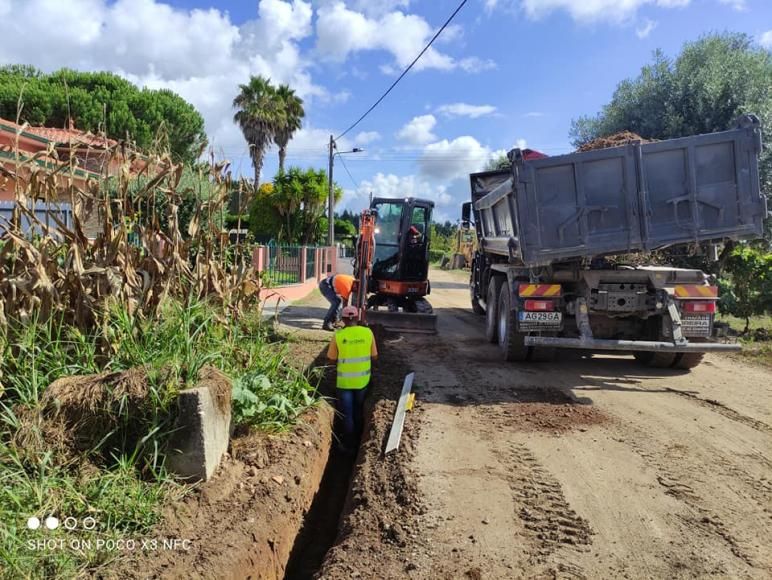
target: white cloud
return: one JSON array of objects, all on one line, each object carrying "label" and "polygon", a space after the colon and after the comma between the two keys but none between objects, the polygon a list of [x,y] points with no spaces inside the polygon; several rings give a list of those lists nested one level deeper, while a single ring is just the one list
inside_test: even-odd
[{"label": "white cloud", "polygon": [[465,103],[454,103],[452,104],[442,105],[437,110],[438,113],[451,117],[468,117],[473,119],[492,114],[496,112],[496,107],[491,105],[473,105]]},{"label": "white cloud", "polygon": [[772,29],[763,33],[759,38],[759,42],[761,46],[769,50],[772,50]]},{"label": "white cloud", "polygon": [[417,197],[434,201],[438,210],[446,209],[443,215],[448,215],[447,209],[455,208],[456,203],[448,191],[447,185],[433,182],[420,175],[413,175],[399,176],[391,173],[387,174],[379,172],[370,179],[362,180],[359,186],[356,190],[349,189],[345,190],[341,206],[351,209],[360,209],[367,204],[371,193],[375,197],[399,198],[410,197]]},{"label": "white cloud", "polygon": [[480,144],[473,136],[461,136],[450,141],[446,139],[426,145],[419,160],[419,166],[423,175],[440,180],[449,181],[466,176],[470,173],[481,170],[493,153],[489,148]]},{"label": "white cloud", "polygon": [[[314,158],[320,156],[327,160],[330,135],[336,134],[336,131],[328,128],[318,128],[307,124],[297,132],[288,146],[288,155],[296,154],[305,158]],[[353,147],[353,142],[344,137],[336,140],[337,151],[350,151]]]},{"label": "white cloud", "polygon": [[[350,9],[345,3],[339,1],[330,4],[326,3],[319,8],[316,26],[317,31],[316,48],[323,58],[341,63],[352,53],[369,50],[383,50],[389,52],[394,58],[394,63],[382,67],[382,72],[389,73],[404,68],[419,54],[435,31],[422,17],[397,11],[383,12],[376,16]],[[491,66],[491,62],[469,57],[460,61],[431,47],[416,64],[414,70],[428,69],[451,70],[458,68],[471,72]]]},{"label": "white cloud", "polygon": [[[246,82],[251,75],[265,75],[275,83],[289,83],[310,107],[314,99],[336,103],[344,102],[349,96],[347,90],[332,94],[312,80],[312,62],[301,52],[300,42],[313,34],[311,3],[303,0],[259,0],[257,18],[237,27],[227,13],[217,10],[180,9],[158,0],[0,0],[0,12],[9,8],[14,17],[5,22],[0,51],[0,63],[28,63],[48,71],[67,66],[81,70],[110,70],[141,86],[170,89],[192,103],[203,115],[210,141],[216,151],[232,157],[245,151],[245,144],[240,132],[233,122],[231,104],[240,84]],[[299,134],[298,139],[308,138],[316,129]],[[321,142],[322,147],[330,135],[327,131]]]},{"label": "white cloud", "polygon": [[436,118],[430,114],[415,117],[396,133],[397,138],[412,145],[421,145],[430,142],[436,138],[432,131],[436,124]]},{"label": "white cloud", "polygon": [[537,118],[545,116],[545,113],[536,111],[531,111],[533,112],[528,112],[523,115],[524,117],[529,118]]},{"label": "white cloud", "polygon": [[366,145],[381,139],[381,135],[376,131],[359,132],[354,138],[354,143],[357,145]]},{"label": "white cloud", "polygon": [[556,11],[562,10],[568,12],[574,20],[581,22],[605,21],[618,23],[626,21],[633,17],[641,6],[649,4],[665,8],[685,7],[689,4],[691,0],[522,0],[521,5],[527,16],[532,19],[540,19]]},{"label": "white cloud", "polygon": [[642,25],[636,28],[636,34],[639,39],[644,39],[648,37],[653,30],[657,27],[658,23],[647,18]]},{"label": "white cloud", "polygon": [[369,16],[373,16],[377,17],[398,9],[404,9],[408,8],[410,4],[410,0],[351,0],[349,3],[352,8],[357,11],[363,12]]},{"label": "white cloud", "polygon": [[727,5],[737,11],[743,11],[747,9],[747,4],[746,0],[719,0],[720,3]]},{"label": "white cloud", "polygon": [[493,60],[489,59],[484,60],[477,57],[468,57],[458,60],[457,63],[458,67],[464,71],[470,73],[478,73],[497,68],[496,64]]}]

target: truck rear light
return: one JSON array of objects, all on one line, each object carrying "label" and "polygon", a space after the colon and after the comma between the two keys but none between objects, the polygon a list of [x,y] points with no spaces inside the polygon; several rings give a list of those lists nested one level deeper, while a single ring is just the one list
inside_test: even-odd
[{"label": "truck rear light", "polygon": [[681,305],[682,310],[686,313],[703,314],[712,314],[716,312],[716,301],[700,301],[692,300],[682,302]]},{"label": "truck rear light", "polygon": [[525,301],[524,306],[525,311],[555,311],[555,305],[554,301],[550,300],[536,300],[530,299]]}]

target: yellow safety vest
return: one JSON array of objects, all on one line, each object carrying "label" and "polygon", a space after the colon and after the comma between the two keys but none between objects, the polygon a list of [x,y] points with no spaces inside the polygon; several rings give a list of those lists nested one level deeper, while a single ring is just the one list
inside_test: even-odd
[{"label": "yellow safety vest", "polygon": [[368,385],[371,377],[371,349],[374,338],[371,330],[363,326],[349,326],[336,332],[335,337],[338,350],[337,375],[337,389],[363,389]]}]

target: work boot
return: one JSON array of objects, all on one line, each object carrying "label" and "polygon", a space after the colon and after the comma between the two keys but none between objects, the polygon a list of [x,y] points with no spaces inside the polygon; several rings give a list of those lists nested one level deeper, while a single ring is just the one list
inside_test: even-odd
[{"label": "work boot", "polygon": [[331,323],[327,321],[325,321],[322,326],[322,329],[326,331],[335,331],[335,329]]}]

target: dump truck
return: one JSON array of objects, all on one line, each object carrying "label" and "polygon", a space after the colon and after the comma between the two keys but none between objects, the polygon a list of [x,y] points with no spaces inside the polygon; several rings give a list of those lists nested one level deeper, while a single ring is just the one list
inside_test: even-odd
[{"label": "dump truck", "polygon": [[716,342],[712,338],[719,291],[712,278],[703,271],[649,264],[646,258],[653,251],[680,245],[717,253],[719,242],[761,237],[767,209],[760,187],[758,160],[762,147],[760,122],[750,114],[737,120],[732,130],[649,143],[631,142],[623,146],[551,157],[526,159],[518,148],[509,152],[510,169],[470,174],[471,200],[462,206],[462,221],[473,222],[478,241],[470,277],[471,309],[485,317],[486,339],[497,344],[507,361],[550,361],[558,348],[629,353],[648,366],[690,369],[700,363],[705,352],[738,350],[740,345]]}]

